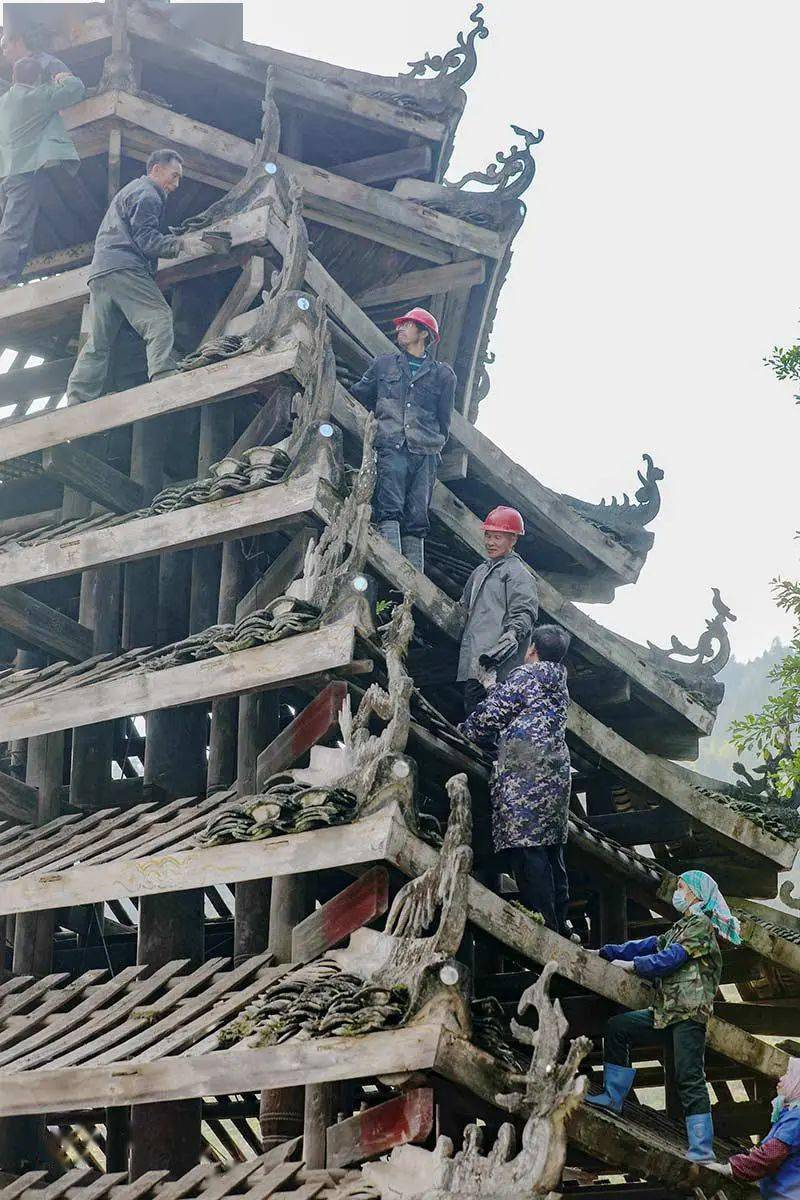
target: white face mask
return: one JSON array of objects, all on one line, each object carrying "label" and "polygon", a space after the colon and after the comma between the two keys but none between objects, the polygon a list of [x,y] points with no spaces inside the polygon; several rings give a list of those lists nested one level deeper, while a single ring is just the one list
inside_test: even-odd
[{"label": "white face mask", "polygon": [[685,913],[690,908],[690,903],[684,893],[678,890],[676,890],[673,894],[671,902],[674,908],[681,913]]}]

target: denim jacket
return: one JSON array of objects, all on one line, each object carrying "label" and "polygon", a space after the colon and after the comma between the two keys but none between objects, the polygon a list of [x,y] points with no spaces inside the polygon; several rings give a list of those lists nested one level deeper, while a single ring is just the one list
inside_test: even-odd
[{"label": "denim jacket", "polygon": [[377,448],[400,447],[405,442],[411,452],[421,454],[438,454],[447,442],[453,412],[456,377],[450,366],[427,358],[413,377],[407,356],[399,351],[377,357],[360,381],[351,388],[352,395],[367,406],[374,407],[378,425],[375,444]]}]

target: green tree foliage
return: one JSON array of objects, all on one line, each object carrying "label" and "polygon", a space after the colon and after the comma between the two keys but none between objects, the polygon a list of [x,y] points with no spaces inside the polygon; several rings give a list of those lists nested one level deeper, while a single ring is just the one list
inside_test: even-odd
[{"label": "green tree foliage", "polygon": [[[764,359],[765,364],[771,368],[779,381],[792,380],[800,382],[800,345],[796,345],[788,349],[777,347],[773,349],[772,355]],[[800,394],[795,394],[796,403],[800,404]]]},{"label": "green tree foliage", "polygon": [[756,755],[767,767],[767,780],[777,796],[790,801],[800,797],[800,583],[776,578],[772,585],[777,606],[794,617],[793,634],[787,651],[768,673],[772,686],[770,695],[758,711],[731,723],[731,739],[738,752]]}]

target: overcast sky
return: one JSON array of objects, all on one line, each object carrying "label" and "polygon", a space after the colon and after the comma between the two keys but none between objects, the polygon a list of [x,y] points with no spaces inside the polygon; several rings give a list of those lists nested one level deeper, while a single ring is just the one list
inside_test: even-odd
[{"label": "overcast sky", "polygon": [[[652,527],[656,541],[637,585],[619,589],[614,603],[592,609],[597,619],[637,640],[665,643],[672,632],[693,644],[711,613],[712,584],[740,618],[732,630],[733,651],[743,660],[758,653],[789,626],[770,600],[769,579],[779,573],[797,576],[799,407],[761,362],[773,345],[793,342],[800,313],[800,247],[797,236],[800,163],[796,150],[797,74],[800,10],[796,0],[535,0],[488,0],[484,13],[492,35],[479,44],[479,69],[470,84],[449,177],[484,166],[513,140],[510,122],[546,132],[536,154],[538,170],[494,329],[492,387],[480,414],[479,427],[548,486],[591,500],[634,489],[641,453],[648,450],[665,472],[662,512]],[[445,52],[469,23],[470,0],[397,5],[371,0],[307,0],[303,3],[245,0],[246,38],[364,70],[394,75],[427,50]]]}]

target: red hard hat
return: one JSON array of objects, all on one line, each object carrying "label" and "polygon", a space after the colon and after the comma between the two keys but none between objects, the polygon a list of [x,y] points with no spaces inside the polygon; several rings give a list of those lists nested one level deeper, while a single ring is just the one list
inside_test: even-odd
[{"label": "red hard hat", "polygon": [[485,530],[524,535],[525,531],[523,519],[519,511],[511,507],[501,505],[493,509],[487,516],[483,524]]},{"label": "red hard hat", "polygon": [[393,323],[396,329],[402,323],[406,321],[413,321],[429,330],[436,344],[440,341],[438,322],[431,312],[420,307],[415,307],[403,315],[393,319]]}]

